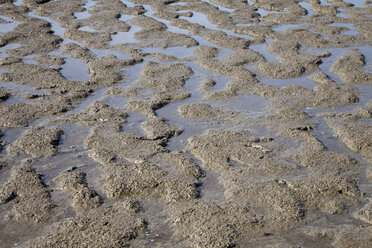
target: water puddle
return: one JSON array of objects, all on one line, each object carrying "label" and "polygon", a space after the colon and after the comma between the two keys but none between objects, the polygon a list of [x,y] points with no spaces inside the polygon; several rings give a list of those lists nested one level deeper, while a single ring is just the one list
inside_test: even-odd
[{"label": "water puddle", "polygon": [[200,197],[203,199],[210,201],[221,201],[225,200],[225,195],[224,197],[225,189],[219,182],[219,175],[216,173],[210,170],[203,168],[204,169],[205,177],[202,181],[202,184],[200,188]]},{"label": "water puddle", "polygon": [[355,108],[359,107],[363,107],[367,106],[368,103],[372,101],[372,87],[364,85],[361,85],[351,84],[349,85],[358,89],[360,93],[358,94],[357,95],[359,99],[357,103],[337,108],[330,109],[326,108],[320,108],[306,107],[305,110],[313,116],[324,113],[333,113],[337,114],[342,113],[350,113],[354,112]]},{"label": "water puddle", "polygon": [[57,35],[64,39],[63,33],[65,32],[66,28],[62,28],[58,22],[48,17],[40,16],[35,14],[36,11],[35,10],[31,12],[28,15],[35,18],[41,19],[50,23],[51,24],[51,28],[55,35]]},{"label": "water puddle", "polygon": [[130,99],[118,96],[107,96],[104,101],[104,103],[108,105],[117,109],[122,110],[128,102],[129,100]]},{"label": "water puddle", "polygon": [[228,35],[236,37],[241,38],[248,40],[252,40],[255,39],[251,36],[247,35],[238,34],[230,30],[222,29],[222,31],[226,33]]},{"label": "water puddle", "polygon": [[322,49],[318,49],[314,52],[313,49],[309,49],[307,53],[311,54],[315,54],[327,52],[327,51],[331,53],[331,54],[332,55],[327,58],[322,58],[322,64],[319,65],[319,69],[327,74],[331,80],[338,82],[340,82],[340,80],[336,74],[330,71],[330,69],[337,59],[347,53],[356,51],[357,50],[364,55],[365,59],[365,66],[361,68],[360,69],[360,70],[372,73],[372,54],[371,52],[372,50],[370,46],[362,46],[358,47],[354,47],[352,51],[351,48],[334,48]]},{"label": "water puddle", "polygon": [[[74,43],[82,47],[85,47],[81,42],[67,38],[64,35],[65,30],[66,32],[66,28],[61,27],[59,23],[56,21],[50,18],[36,15],[34,10],[28,14],[32,17],[41,19],[46,21],[50,23],[51,24],[51,28],[54,34],[57,35],[63,39],[62,43],[59,45],[64,45],[70,43]],[[89,28],[88,26],[87,28]]]},{"label": "water puddle", "polygon": [[353,84],[352,86],[356,88],[361,92],[358,96],[359,98],[358,106],[364,107],[365,106],[369,103],[372,102],[372,88],[371,86],[361,85],[357,85]]},{"label": "water puddle", "polygon": [[116,56],[117,58],[122,60],[126,60],[131,58],[131,56],[124,54],[120,52],[106,49],[97,49],[89,48],[89,50],[95,54],[98,58],[101,58],[105,56],[112,55]]},{"label": "water puddle", "polygon": [[[127,81],[130,83],[132,83],[139,78],[140,74],[142,71],[143,64],[137,64],[130,67],[125,68],[126,76],[128,79]],[[126,82],[125,84],[127,84]]]},{"label": "water puddle", "polygon": [[226,86],[227,86],[230,81],[230,78],[226,76],[218,75],[217,74],[212,78],[214,79],[216,84],[214,85],[213,90],[216,91],[220,91],[224,90]]},{"label": "water puddle", "polygon": [[140,113],[135,112],[125,111],[128,115],[127,119],[127,123],[123,126],[122,132],[131,133],[133,133],[143,137],[146,137],[146,135],[145,135],[140,127],[141,123],[142,123],[148,120],[148,118],[144,115]]},{"label": "water puddle", "polygon": [[78,21],[79,20],[86,19],[90,17],[92,15],[90,14],[86,11],[83,12],[75,12],[74,15]]},{"label": "water puddle", "polygon": [[340,27],[344,27],[350,30],[344,31],[342,31],[341,34],[348,35],[358,35],[358,33],[355,28],[353,24],[345,23],[334,23],[327,25],[329,26]]},{"label": "water puddle", "polygon": [[[10,129],[2,130],[4,137],[3,135],[2,140],[6,143],[4,144],[9,144],[13,142],[19,138],[26,129],[27,128],[16,128],[14,129]],[[2,154],[6,152],[6,149],[3,149],[1,152]]]},{"label": "water puddle", "polygon": [[44,95],[48,95],[50,94],[49,91],[44,89],[40,90],[36,90],[35,87],[27,86],[28,85],[23,85],[12,82],[4,82],[0,81],[0,86],[4,88],[5,89],[15,92],[18,94],[25,94]]},{"label": "water puddle", "polygon": [[109,87],[103,87],[95,92],[94,94],[86,99],[81,103],[74,109],[68,112],[68,114],[76,114],[80,112],[85,109],[94,102],[102,99],[106,98],[105,93],[108,88]]},{"label": "water puddle", "polygon": [[325,0],[320,0],[320,4],[323,5],[328,6],[330,6],[333,5]]},{"label": "water puddle", "polygon": [[[180,34],[189,35],[189,32],[186,30],[180,28],[171,24],[170,21],[163,19],[158,18],[157,20],[161,22],[162,22],[167,25],[167,31]],[[195,40],[194,36],[190,35],[194,38]],[[156,17],[151,17],[154,18]]]},{"label": "water puddle", "polygon": [[66,154],[77,153],[86,151],[86,149],[84,145],[84,141],[89,134],[89,129],[78,125],[73,123],[65,123],[58,126],[65,131],[62,137],[58,148],[60,152]]},{"label": "water puddle", "polygon": [[[213,79],[216,83],[213,88],[215,90],[222,90],[225,88],[229,81],[229,77],[211,72],[205,70],[198,65],[193,62],[188,62],[184,64],[189,67],[193,70],[194,74],[187,80],[184,87],[185,87],[187,91],[191,92],[193,100],[194,101],[199,102],[197,101],[202,101],[203,95],[199,92],[200,86],[203,80],[209,77]],[[186,100],[190,100],[190,97],[189,99]]]},{"label": "water puddle", "polygon": [[188,3],[184,2],[177,2],[169,4],[169,6],[184,6]]},{"label": "water puddle", "polygon": [[67,80],[85,82],[89,80],[90,79],[90,75],[88,73],[88,65],[75,58],[68,58],[66,59],[65,60],[65,64],[62,65],[62,70],[61,68],[60,72]]},{"label": "water puddle", "polygon": [[269,14],[276,14],[281,13],[283,12],[275,11],[268,11],[261,8],[256,8],[259,10],[255,11],[260,14],[261,17],[263,17]]},{"label": "water puddle", "polygon": [[239,112],[245,112],[246,114],[245,116],[250,118],[257,119],[257,118],[266,114],[268,110],[268,106],[271,102],[265,98],[259,96],[249,95],[242,95],[236,99],[225,103],[221,103],[218,105],[224,108]]},{"label": "water puddle", "polygon": [[365,59],[365,66],[360,70],[370,73],[372,73],[372,50],[371,46],[361,46],[356,49],[358,49],[360,53],[362,53]]},{"label": "water puddle", "polygon": [[6,50],[10,50],[15,49],[21,46],[21,44],[15,43],[11,43],[2,47],[0,47],[0,58],[8,57],[7,56]]},{"label": "water puddle", "polygon": [[131,26],[130,30],[127,32],[117,32],[117,34],[111,36],[112,41],[109,43],[112,45],[122,44],[135,43],[139,42],[140,41],[134,38],[135,34],[136,33],[142,30],[142,28],[138,26]]},{"label": "water puddle", "polygon": [[36,59],[37,55],[27,55],[29,56],[25,56],[23,60],[24,63],[36,65],[39,63],[35,61],[35,57]]},{"label": "water puddle", "polygon": [[268,52],[266,48],[267,44],[265,43],[261,44],[253,45],[249,46],[250,49],[255,51],[261,54],[267,61],[272,62],[279,62],[279,61],[275,55]]},{"label": "water puddle", "polygon": [[307,89],[311,90],[318,85],[308,78],[309,74],[305,76],[296,78],[284,79],[261,78],[259,78],[259,81],[264,84],[268,85],[272,85],[276,87],[281,88],[286,86],[295,85],[303,87]]},{"label": "water puddle", "polygon": [[318,49],[309,48],[304,51],[308,54],[319,55],[326,52],[330,52],[331,54],[330,56],[326,58],[321,58],[322,62],[318,67],[321,71],[327,74],[330,79],[336,82],[340,82],[340,80],[336,74],[330,71],[330,69],[335,62],[338,58],[346,53],[351,51],[350,49],[346,48],[338,48]]},{"label": "water puddle", "polygon": [[293,29],[301,27],[302,24],[282,24],[284,25],[280,25],[274,28],[271,29],[276,32],[280,32],[285,31],[289,29]]},{"label": "water puddle", "polygon": [[76,19],[80,20],[89,18],[92,15],[88,12],[93,8],[91,7],[95,6],[95,2],[93,1],[87,1],[87,3],[82,7],[85,8],[85,11],[81,12],[75,12],[74,15],[76,18]]},{"label": "water puddle", "polygon": [[12,3],[16,6],[21,6],[23,1],[24,0],[17,0]]},{"label": "water puddle", "polygon": [[131,8],[135,6],[136,6],[136,5],[129,1],[121,0],[121,2],[125,4],[127,7]]},{"label": "water puddle", "polygon": [[234,26],[239,27],[248,27],[253,25],[257,23],[247,23],[249,24],[246,23],[244,24],[237,24]]},{"label": "water puddle", "polygon": [[[84,145],[84,141],[89,134],[89,130],[73,123],[59,124],[57,127],[62,129],[64,132],[61,142],[58,148],[59,152],[56,156],[44,158],[40,158],[33,166],[43,173],[44,179],[46,183],[50,183],[52,179],[59,175],[62,172],[74,168],[74,170],[82,170],[88,174],[93,173],[91,174],[95,176],[95,180],[100,179],[102,176],[100,168],[101,166],[97,163],[91,160],[86,154],[86,149]],[[89,181],[89,185],[91,188],[93,182]]]},{"label": "water puddle", "polygon": [[3,103],[0,105],[7,106],[19,103],[32,104],[33,104],[33,103],[26,99],[22,97],[14,96],[12,96]]},{"label": "water puddle", "polygon": [[34,10],[30,14],[29,12],[29,16],[47,21],[48,22],[51,24],[51,28],[54,34],[57,35],[63,39],[63,42],[59,45],[64,45],[68,43],[73,43],[77,44],[82,47],[84,47],[85,46],[81,43],[77,41],[73,40],[67,38],[63,35],[66,30],[66,28],[61,27],[59,23],[50,18],[36,15]]},{"label": "water puddle", "polygon": [[123,22],[125,22],[129,21],[129,20],[134,18],[136,16],[125,14],[121,14],[119,20]]},{"label": "water puddle", "polygon": [[307,11],[307,15],[310,16],[315,14],[314,11],[313,12],[310,8],[311,4],[306,2],[300,2],[299,5]]},{"label": "water puddle", "polygon": [[[187,143],[187,139],[193,136],[200,136],[208,130],[213,128],[220,129],[222,125],[214,125],[210,123],[206,120],[199,120],[182,118],[178,113],[177,108],[173,106],[169,106],[172,108],[168,108],[169,114],[164,111],[157,111],[159,115],[168,119],[168,123],[184,131],[179,135],[170,139],[167,144],[167,148],[172,151],[178,150],[183,152]],[[172,120],[168,118],[172,115]]]},{"label": "water puddle", "polygon": [[5,33],[13,31],[15,27],[21,23],[21,22],[13,20],[13,19],[0,15],[0,19],[2,19],[8,23],[0,23],[0,35]]},{"label": "water puddle", "polygon": [[218,8],[219,10],[231,13],[235,10],[234,9],[226,8],[222,6],[219,5],[207,0],[202,0],[200,1],[205,2],[209,4]]},{"label": "water puddle", "polygon": [[217,47],[216,45],[208,41],[201,37],[196,35],[192,35],[186,30],[180,28],[171,24],[171,22],[167,20],[159,18],[155,16],[154,15],[155,12],[152,10],[151,6],[147,5],[143,5],[147,12],[144,15],[152,18],[167,25],[167,31],[177,33],[191,36],[194,39],[201,45],[213,47]]},{"label": "water puddle", "polygon": [[367,6],[364,4],[365,0],[343,0],[343,2],[353,4],[355,8],[356,7],[359,8],[363,8]]},{"label": "water puddle", "polygon": [[336,17],[338,17],[342,18],[347,19],[346,10],[344,9],[340,9],[336,10],[339,12],[336,14]]},{"label": "water puddle", "polygon": [[219,28],[214,24],[209,21],[207,16],[205,14],[197,12],[191,12],[193,13],[192,17],[187,17],[183,16],[179,17],[179,19],[183,19],[188,21],[192,23],[203,25],[205,28],[215,30],[219,30]]},{"label": "water puddle", "polygon": [[84,26],[78,29],[79,31],[92,32],[97,32],[95,29],[88,26]]},{"label": "water puddle", "polygon": [[163,49],[155,48],[146,48],[142,49],[143,52],[150,53],[161,53],[166,55],[173,56],[179,58],[187,57],[191,56],[193,51],[196,48],[194,47],[189,48],[181,47],[171,47]]}]

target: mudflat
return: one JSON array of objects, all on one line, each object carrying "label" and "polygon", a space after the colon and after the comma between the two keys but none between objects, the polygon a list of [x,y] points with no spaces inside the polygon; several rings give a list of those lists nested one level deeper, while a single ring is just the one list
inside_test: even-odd
[{"label": "mudflat", "polygon": [[355,0],[120,0],[0,0],[0,247],[214,247],[372,247],[372,1]]}]

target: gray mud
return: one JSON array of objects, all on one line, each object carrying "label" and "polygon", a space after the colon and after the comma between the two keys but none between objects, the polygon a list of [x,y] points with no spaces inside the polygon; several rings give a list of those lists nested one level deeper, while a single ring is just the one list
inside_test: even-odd
[{"label": "gray mud", "polygon": [[256,0],[252,1],[214,0],[73,0],[0,0],[0,247],[299,247],[372,247],[372,31],[372,1],[330,0]]}]

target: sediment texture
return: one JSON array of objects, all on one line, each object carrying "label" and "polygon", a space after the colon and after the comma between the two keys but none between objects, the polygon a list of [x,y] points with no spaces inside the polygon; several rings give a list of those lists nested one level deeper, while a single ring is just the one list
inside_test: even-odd
[{"label": "sediment texture", "polygon": [[372,247],[372,98],[371,1],[316,0],[170,0],[73,0],[0,0],[0,247],[316,247]]}]

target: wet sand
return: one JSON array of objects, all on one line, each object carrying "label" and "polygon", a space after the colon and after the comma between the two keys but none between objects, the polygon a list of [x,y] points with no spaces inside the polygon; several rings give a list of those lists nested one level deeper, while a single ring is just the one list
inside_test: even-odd
[{"label": "wet sand", "polygon": [[210,0],[73,0],[0,0],[0,247],[294,247],[372,247],[372,31],[372,2],[360,0],[256,0],[252,1]]}]

